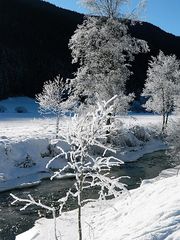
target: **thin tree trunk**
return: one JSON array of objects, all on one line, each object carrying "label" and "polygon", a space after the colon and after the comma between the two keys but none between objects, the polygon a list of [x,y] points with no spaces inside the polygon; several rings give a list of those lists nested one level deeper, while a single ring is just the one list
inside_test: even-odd
[{"label": "thin tree trunk", "polygon": [[[109,125],[111,125],[111,118],[112,114],[110,113],[108,113],[109,118],[107,119],[106,123],[107,127]],[[110,131],[108,130],[106,130],[107,139],[107,143],[110,143],[110,135],[109,137]]]},{"label": "thin tree trunk", "polygon": [[79,205],[78,210],[78,228],[79,236],[79,240],[82,240],[82,229],[81,216],[81,205]]},{"label": "thin tree trunk", "polygon": [[53,213],[54,225],[54,236],[55,240],[58,240],[57,234],[57,230],[56,221],[55,209],[53,209]]},{"label": "thin tree trunk", "polygon": [[169,116],[169,112],[166,113],[166,118],[165,125],[167,126]]},{"label": "thin tree trunk", "polygon": [[167,126],[169,115],[169,113],[164,113],[163,116],[163,123],[162,128],[162,132],[163,134]]},{"label": "thin tree trunk", "polygon": [[56,139],[58,139],[59,128],[60,114],[58,112],[56,122]]},{"label": "thin tree trunk", "polygon": [[[79,240],[82,240],[82,209],[81,202],[83,186],[83,172],[80,173],[79,183],[79,187],[78,202],[78,228],[79,236]],[[83,158],[81,155],[81,163],[82,165]]]},{"label": "thin tree trunk", "polygon": [[165,113],[163,113],[163,117],[162,128],[162,133],[164,133],[165,127]]},{"label": "thin tree trunk", "polygon": [[164,95],[165,97],[164,93],[164,89],[162,87],[162,99],[163,103],[162,101],[163,107],[163,111],[162,109],[163,114],[163,118],[162,129],[162,133],[164,133],[165,127],[165,117],[166,113],[165,108],[165,99]]}]

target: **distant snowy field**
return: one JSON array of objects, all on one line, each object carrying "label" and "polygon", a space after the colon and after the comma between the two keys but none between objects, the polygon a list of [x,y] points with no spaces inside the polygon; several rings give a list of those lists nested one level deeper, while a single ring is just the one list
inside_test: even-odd
[{"label": "distant snowy field", "polygon": [[[38,105],[35,100],[27,97],[17,97],[15,98],[11,98],[4,100],[0,101],[0,110],[2,109],[5,111],[3,112],[0,111],[0,140],[7,139],[10,141],[18,141],[23,139],[32,138],[36,138],[47,137],[52,138],[55,133],[55,118],[51,115],[43,116],[39,114],[38,109]],[[153,125],[157,126],[162,121],[160,116],[151,114],[129,114],[129,115],[122,118],[122,119],[126,126],[131,126],[137,124],[145,126],[149,125]],[[17,112],[19,108],[26,111],[24,112]]]},{"label": "distant snowy field", "polygon": [[[47,119],[40,115],[38,111],[38,105],[35,100],[27,97],[18,97],[14,98],[9,98],[5,100],[0,101],[0,108],[4,109],[4,113],[0,111],[0,139],[7,139],[10,141],[17,141],[29,138],[52,137],[54,129],[55,120],[51,115],[51,119]],[[18,112],[19,109],[23,111],[22,112]]]}]

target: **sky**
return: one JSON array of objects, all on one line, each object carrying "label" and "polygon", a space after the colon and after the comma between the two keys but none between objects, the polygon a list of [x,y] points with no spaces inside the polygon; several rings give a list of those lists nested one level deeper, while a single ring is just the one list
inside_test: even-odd
[{"label": "sky", "polygon": [[[159,27],[167,32],[171,33],[177,36],[180,36],[180,0],[147,0],[147,5],[145,10],[142,14],[142,20],[145,21],[149,22]],[[45,0],[60,7],[82,13],[87,13],[86,9],[85,9],[78,4],[78,0]],[[134,9],[134,8],[139,1],[137,0],[131,0],[131,4],[129,8],[130,9]]]}]

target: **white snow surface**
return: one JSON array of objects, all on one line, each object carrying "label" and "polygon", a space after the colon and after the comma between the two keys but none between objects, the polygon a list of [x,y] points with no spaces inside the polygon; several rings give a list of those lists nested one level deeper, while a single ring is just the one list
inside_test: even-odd
[{"label": "white snow surface", "polygon": [[[41,155],[48,152],[48,146],[50,142],[55,136],[55,125],[56,119],[52,116],[45,118],[38,113],[38,105],[33,98],[21,97],[17,97],[0,101],[0,109],[4,109],[4,112],[0,112],[0,188],[0,192],[6,190],[19,187],[23,184],[27,185],[35,184],[43,178],[51,176],[47,168],[46,170],[46,165],[51,158],[52,157],[44,157],[43,159]],[[139,145],[133,146],[135,147],[124,148],[120,150],[117,149],[117,154],[120,159],[124,161],[134,161],[146,154],[158,150],[165,149],[166,147],[160,140],[152,138],[148,143],[139,144],[140,141],[136,140]],[[124,122],[124,126],[128,128],[138,124],[145,126],[157,126],[161,120],[160,116],[151,114],[143,115],[138,114],[136,115],[126,116],[121,120]],[[57,161],[53,163],[53,168],[62,168],[67,163],[62,158],[61,161]],[[29,155],[32,165],[31,167],[23,168],[21,162],[22,164]],[[26,110],[26,112],[19,113],[15,110],[20,107]],[[64,117],[60,122],[68,121],[69,117]]]},{"label": "white snow surface", "polygon": [[[11,98],[4,100],[0,101],[0,106],[4,108],[5,112],[0,112],[0,192],[3,191],[15,188],[18,188],[26,186],[30,186],[39,182],[43,178],[49,178],[51,175],[47,169],[46,166],[49,161],[52,157],[46,157],[42,158],[41,154],[44,154],[48,152],[48,147],[50,140],[54,138],[55,132],[55,119],[53,116],[49,116],[49,118],[45,118],[38,113],[38,105],[35,100],[30,98],[24,97],[18,97],[16,98]],[[21,163],[25,162],[28,155],[32,161],[32,167],[22,167]],[[65,160],[61,159],[61,161],[56,161],[53,166],[55,167],[62,168],[66,164]],[[22,113],[17,113],[15,109],[18,107],[21,107],[27,111]]]},{"label": "white snow surface", "polygon": [[[129,198],[125,195],[117,199],[109,200],[108,203],[89,203],[83,207],[83,240],[150,240],[180,240],[180,234],[180,175],[176,175],[171,177],[159,179],[158,181],[148,181],[138,188],[130,191]],[[29,240],[33,239],[40,240],[54,240],[53,235],[53,220],[42,218],[36,222],[34,227],[28,231],[17,236],[15,240]],[[61,236],[61,240],[78,240],[77,229],[77,210],[72,211],[63,213],[62,216],[57,219],[58,235]]]},{"label": "white snow surface", "polygon": [[[83,240],[180,240],[180,177],[177,173],[177,170],[166,170],[158,178],[151,180],[144,180],[139,188],[131,191],[129,196],[122,194],[121,198],[110,200],[106,203],[88,203],[83,209]],[[42,158],[41,154],[46,153],[49,144],[49,140],[54,138],[55,132],[55,120],[52,116],[46,119],[38,114],[38,106],[33,99],[24,98],[13,98],[0,101],[0,107],[4,106],[5,112],[0,113],[0,191],[20,187],[28,186],[39,183],[40,179],[49,177],[51,173],[46,169],[46,165],[50,158],[46,157]],[[28,231],[17,236],[15,240],[54,240],[53,235],[53,220],[42,218],[36,222],[34,227]],[[77,210],[66,212],[57,219],[58,233],[62,240],[77,240]],[[126,148],[122,151],[118,151],[118,156],[125,161],[134,161],[146,153],[162,149],[166,147],[162,142],[156,139],[152,139],[145,144],[130,148]],[[157,115],[139,115],[135,115],[124,117],[125,126],[129,127],[138,124],[142,126],[157,126],[161,121],[161,117]],[[28,168],[22,168],[18,166],[26,159],[27,153],[35,164]],[[23,113],[16,113],[16,107],[24,107],[27,111]],[[62,167],[65,163],[62,158],[59,163],[54,165],[56,167]]]}]

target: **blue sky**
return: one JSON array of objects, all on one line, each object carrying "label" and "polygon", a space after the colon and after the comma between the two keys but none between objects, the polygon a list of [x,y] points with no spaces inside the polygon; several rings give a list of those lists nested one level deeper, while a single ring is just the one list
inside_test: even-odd
[{"label": "blue sky", "polygon": [[[143,14],[143,20],[151,23],[157,26],[166,31],[178,36],[180,36],[180,0],[148,0],[147,6],[145,11]],[[72,10],[79,12],[84,13],[86,10],[81,7],[78,3],[78,0],[45,0],[52,3],[60,7]],[[135,5],[138,1],[139,0],[137,0],[131,0],[131,5],[133,9]]]}]

